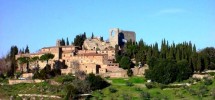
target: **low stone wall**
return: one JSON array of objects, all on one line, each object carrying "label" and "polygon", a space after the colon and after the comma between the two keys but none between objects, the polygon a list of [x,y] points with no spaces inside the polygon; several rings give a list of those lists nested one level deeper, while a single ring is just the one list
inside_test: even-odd
[{"label": "low stone wall", "polygon": [[61,99],[61,97],[53,95],[47,95],[33,94],[18,94],[18,96],[23,97],[33,97],[46,98],[54,98]]},{"label": "low stone wall", "polygon": [[207,74],[193,74],[192,78],[203,79],[205,77],[209,77],[209,75]]},{"label": "low stone wall", "polygon": [[128,77],[127,75],[127,71],[125,69],[124,71],[114,72],[108,72],[100,75],[103,77],[108,77],[115,78]]},{"label": "low stone wall", "polygon": [[22,76],[24,78],[32,78],[33,77],[33,73],[23,73]]},{"label": "low stone wall", "polygon": [[65,69],[61,69],[61,74],[66,74],[66,75],[70,73],[72,73],[72,68],[69,68]]},{"label": "low stone wall", "polygon": [[10,85],[22,83],[37,83],[44,82],[44,80],[37,79],[33,80],[14,80],[10,79],[9,82]]}]

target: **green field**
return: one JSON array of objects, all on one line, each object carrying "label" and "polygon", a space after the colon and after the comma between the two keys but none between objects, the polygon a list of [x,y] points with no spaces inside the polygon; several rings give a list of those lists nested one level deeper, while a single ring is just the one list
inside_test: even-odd
[{"label": "green field", "polygon": [[[199,81],[194,85],[189,86],[191,87],[170,88],[166,88],[162,89],[159,87],[149,89],[145,86],[146,82],[146,79],[142,77],[132,77],[128,78],[108,78],[107,81],[111,83],[111,85],[102,90],[93,91],[91,100],[214,100],[215,98],[215,81],[213,78],[213,83],[209,85],[205,85],[205,81]],[[11,95],[15,96],[18,94],[36,94],[55,95],[60,96],[63,98],[65,96],[66,92],[65,88],[63,85],[57,86],[48,84],[47,82],[42,82],[44,83],[32,84],[26,84],[6,85],[0,85],[0,98],[3,99],[8,99]],[[53,80],[62,82],[63,77],[57,77],[59,78],[54,78]],[[187,81],[183,81],[183,82],[187,82],[190,80],[185,80]]]},{"label": "green field", "polygon": [[[204,81],[200,81],[196,84],[189,87],[171,88],[164,88],[166,89],[156,88],[148,89],[145,87],[145,83],[146,81],[144,78],[140,77],[132,77],[130,78],[118,78],[108,79],[108,81],[112,82],[112,85],[100,91],[94,91],[92,100],[96,100],[100,99],[105,100],[149,100],[214,100],[215,94],[215,82],[213,78],[213,84],[209,85],[204,85]],[[129,82],[133,83],[133,85],[128,87],[127,82]],[[199,88],[204,87],[201,89]]]}]

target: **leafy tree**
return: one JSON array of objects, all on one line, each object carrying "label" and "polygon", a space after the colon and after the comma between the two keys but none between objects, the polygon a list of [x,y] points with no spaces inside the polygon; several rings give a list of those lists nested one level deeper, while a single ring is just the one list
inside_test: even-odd
[{"label": "leafy tree", "polygon": [[188,79],[192,74],[192,69],[189,67],[188,62],[187,60],[182,60],[178,62],[177,63],[178,72],[177,75],[177,81],[182,81]]},{"label": "leafy tree", "polygon": [[120,61],[119,64],[121,68],[126,69],[130,68],[131,64],[132,64],[129,57],[125,56],[123,56]]},{"label": "leafy tree", "polygon": [[94,75],[96,74],[90,73],[87,77],[86,79],[90,84],[91,89],[94,90],[102,89],[110,85],[109,83],[104,80],[104,79],[99,76]]},{"label": "leafy tree", "polygon": [[27,64],[27,67],[26,68],[28,73],[30,69],[29,68],[29,59],[31,58],[27,57],[20,57],[17,59],[19,63],[21,68],[21,72],[23,72],[23,64]]},{"label": "leafy tree", "polygon": [[31,58],[30,61],[30,62],[34,63],[35,68],[33,69],[38,70],[39,70],[38,60],[41,59],[37,56],[35,56]]},{"label": "leafy tree", "polygon": [[[18,53],[18,47],[16,46],[11,46],[10,52],[8,56],[7,55],[7,59],[9,59],[11,63],[9,67],[10,67],[10,69],[7,73],[7,76],[10,77],[14,76],[15,70],[17,67],[17,63],[15,59],[15,55],[19,54]],[[23,49],[23,51],[24,51],[24,50]]]},{"label": "leafy tree", "polygon": [[54,57],[54,55],[50,53],[45,53],[47,54],[43,54],[40,58],[41,61],[46,61],[48,65],[48,60],[55,58]]},{"label": "leafy tree", "polygon": [[76,37],[74,39],[73,45],[78,46],[81,48],[82,48],[82,46],[86,38],[86,34],[84,33],[85,34],[76,35]]}]

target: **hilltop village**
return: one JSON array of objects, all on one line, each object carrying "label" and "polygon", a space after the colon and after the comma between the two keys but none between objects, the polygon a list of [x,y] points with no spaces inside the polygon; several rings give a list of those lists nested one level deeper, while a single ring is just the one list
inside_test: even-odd
[{"label": "hilltop village", "polygon": [[[121,45],[117,48],[119,49],[123,49],[123,47],[126,43],[128,41],[136,42],[136,36],[135,32],[131,31],[127,31],[121,30],[119,28],[109,29],[110,38],[109,36],[109,41],[104,41],[99,37],[89,38],[85,39],[83,44],[82,47],[77,46],[73,45],[62,46],[59,39],[56,42],[56,46],[44,47],[38,52],[37,53],[33,53],[21,54],[16,55],[16,59],[20,58],[21,57],[27,57],[32,58],[37,56],[40,57],[44,54],[49,53],[53,54],[54,58],[49,60],[48,64],[53,68],[55,63],[58,62],[62,63],[67,67],[62,67],[61,69],[61,73],[63,74],[67,74],[71,73],[73,74],[78,71],[82,71],[88,74],[92,73],[100,75],[104,77],[127,77],[127,71],[122,68],[119,67],[119,63],[115,63],[115,46],[117,45]],[[35,63],[30,63],[29,66],[30,69],[34,69],[35,67],[39,67],[39,69],[43,69],[46,65],[47,63],[43,61],[38,61],[37,65],[33,64]],[[145,68],[142,68],[142,66],[137,66],[139,67],[132,68],[134,75],[143,75],[144,71]],[[26,63],[25,65],[18,64],[18,70],[22,70],[27,73],[26,67],[27,67]]]}]

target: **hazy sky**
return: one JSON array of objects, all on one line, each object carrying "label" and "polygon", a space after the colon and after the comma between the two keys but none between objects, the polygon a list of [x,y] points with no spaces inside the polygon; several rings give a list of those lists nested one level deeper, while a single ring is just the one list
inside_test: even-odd
[{"label": "hazy sky", "polygon": [[81,33],[86,32],[88,36],[91,36],[92,32],[97,36],[103,36],[106,40],[109,36],[109,29],[116,27],[125,30],[135,31],[137,40],[141,38],[148,44],[159,42],[164,38],[170,42],[180,43],[178,42],[191,41],[197,45],[195,46],[199,49],[209,46],[215,47],[215,0],[0,0],[0,56],[5,55],[10,49],[11,45],[16,45],[20,48],[29,46],[31,52],[34,52],[43,47],[55,45],[57,39],[69,37],[70,43],[76,35]]}]

